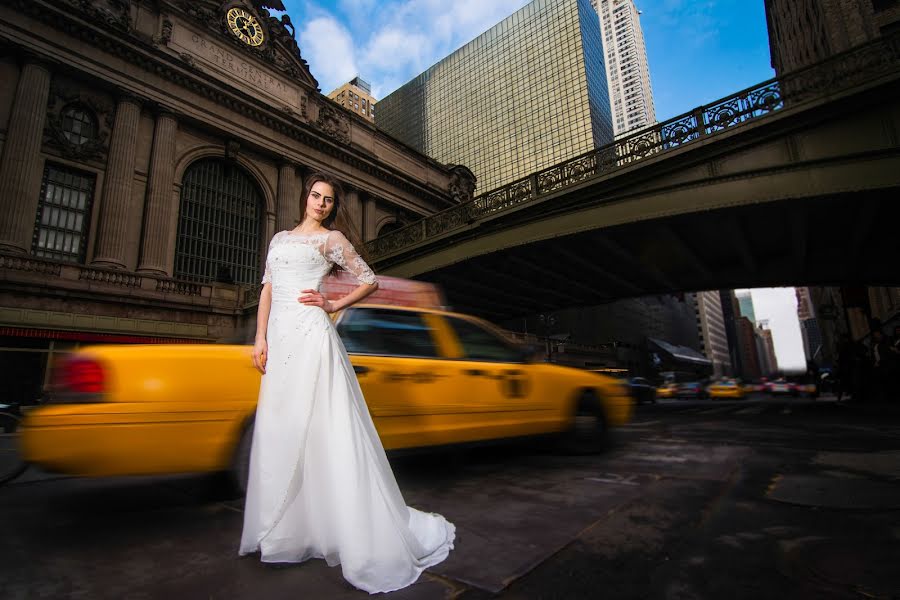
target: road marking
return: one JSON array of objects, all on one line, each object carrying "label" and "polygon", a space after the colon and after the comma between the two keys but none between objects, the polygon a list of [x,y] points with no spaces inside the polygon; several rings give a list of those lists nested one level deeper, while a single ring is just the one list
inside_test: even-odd
[{"label": "road marking", "polygon": [[629,485],[634,486],[641,485],[636,481],[633,480],[637,477],[634,475],[630,475],[626,477],[612,473],[603,473],[604,477],[587,477],[586,480],[604,483],[609,483],[621,485]]},{"label": "road marking", "polygon": [[665,462],[682,463],[687,462],[687,459],[682,457],[665,455],[641,454],[628,454],[623,458],[632,458],[640,460],[655,462]]},{"label": "road marking", "polygon": [[735,408],[732,406],[726,406],[724,407],[719,407],[702,411],[702,414],[708,415],[712,415],[717,414],[728,412],[733,410]]},{"label": "road marking", "polygon": [[654,421],[629,423],[626,427],[637,427],[653,425],[659,424],[662,422],[658,420]]}]

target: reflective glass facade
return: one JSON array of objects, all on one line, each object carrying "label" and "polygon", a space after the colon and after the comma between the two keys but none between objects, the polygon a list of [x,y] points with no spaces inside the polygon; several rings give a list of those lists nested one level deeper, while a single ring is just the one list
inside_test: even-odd
[{"label": "reflective glass facade", "polygon": [[478,179],[478,193],[485,192],[613,141],[613,133],[600,24],[589,0],[535,0],[380,101],[375,123],[383,130],[416,149],[444,163],[462,164],[472,169]]}]

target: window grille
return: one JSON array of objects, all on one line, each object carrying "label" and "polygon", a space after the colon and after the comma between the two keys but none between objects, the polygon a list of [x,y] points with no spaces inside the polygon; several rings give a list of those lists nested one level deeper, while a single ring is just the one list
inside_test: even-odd
[{"label": "window grille", "polygon": [[86,245],[96,176],[50,163],[45,166],[32,243],[32,252],[35,256],[77,263],[84,262]]},{"label": "window grille", "polygon": [[246,284],[257,284],[260,278],[262,196],[257,186],[242,169],[219,159],[204,159],[190,166],[186,172],[183,180],[178,224],[174,273],[176,278],[200,282],[215,282]]}]

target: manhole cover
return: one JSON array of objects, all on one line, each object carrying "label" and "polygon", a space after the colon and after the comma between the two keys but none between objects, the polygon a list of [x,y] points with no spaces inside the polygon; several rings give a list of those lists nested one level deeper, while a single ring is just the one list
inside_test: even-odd
[{"label": "manhole cover", "polygon": [[767,496],[776,501],[800,505],[842,509],[891,509],[900,508],[900,483],[808,475],[787,475],[777,477],[769,488]]}]

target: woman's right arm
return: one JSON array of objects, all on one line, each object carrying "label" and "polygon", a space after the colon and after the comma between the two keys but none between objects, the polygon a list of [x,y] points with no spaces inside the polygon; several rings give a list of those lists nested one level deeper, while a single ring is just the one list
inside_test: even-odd
[{"label": "woman's right arm", "polygon": [[264,375],[266,371],[266,364],[268,355],[267,338],[267,331],[268,319],[271,308],[272,292],[272,284],[268,282],[263,285],[260,296],[258,307],[256,332],[252,356],[254,367]]}]

